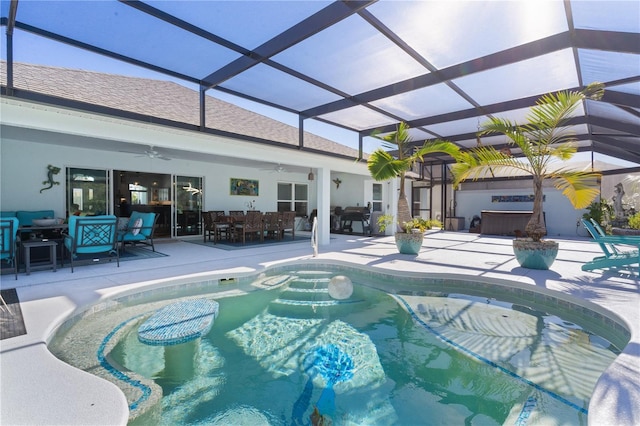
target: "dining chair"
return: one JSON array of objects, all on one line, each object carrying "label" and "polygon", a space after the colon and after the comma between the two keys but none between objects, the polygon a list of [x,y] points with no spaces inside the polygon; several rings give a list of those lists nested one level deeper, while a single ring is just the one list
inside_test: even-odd
[{"label": "dining chair", "polygon": [[214,211],[212,212],[213,227],[214,244],[223,239],[223,238],[229,241],[235,241],[234,228],[234,224],[235,220],[233,216],[227,216],[224,211]]},{"label": "dining chair", "polygon": [[260,238],[260,242],[264,240],[263,229],[263,217],[262,213],[255,211],[248,211],[244,217],[244,222],[235,222],[234,227],[237,236],[242,236],[242,244],[246,243],[246,239],[247,233],[252,240],[253,236],[257,234]]},{"label": "dining chair", "polygon": [[[215,232],[215,227],[214,223],[215,217],[214,212],[210,211],[202,211],[203,229],[204,243],[206,243],[208,238],[211,243],[211,237]],[[215,235],[214,240],[215,242]]]},{"label": "dining chair", "polygon": [[281,240],[281,214],[278,212],[265,212],[263,216],[263,230],[267,238],[271,237],[277,240]]},{"label": "dining chair", "polygon": [[295,238],[295,227],[296,211],[287,211],[281,213],[282,217],[280,227],[280,232],[283,239],[286,231],[292,232],[291,233],[293,241]]}]

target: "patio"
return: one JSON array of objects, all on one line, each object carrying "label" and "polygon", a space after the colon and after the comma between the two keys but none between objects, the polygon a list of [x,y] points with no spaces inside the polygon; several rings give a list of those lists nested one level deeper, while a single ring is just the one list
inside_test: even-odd
[{"label": "patio", "polygon": [[[203,277],[224,278],[252,272],[280,262],[312,258],[312,249],[307,241],[283,245],[278,252],[268,247],[257,246],[241,250],[227,251],[176,240],[157,241],[157,250],[169,256],[122,263],[118,270],[107,264],[78,267],[73,275],[67,270],[35,272],[28,276],[21,274],[16,282],[9,276],[2,277],[2,288],[17,286],[28,334],[2,340],[2,416],[0,420],[3,424],[113,424],[126,422],[127,408],[119,391],[113,386],[59,362],[48,353],[45,344],[49,336],[62,321],[75,310],[115,294],[161,283],[171,277],[200,281]],[[582,272],[580,266],[601,252],[596,244],[583,238],[559,239],[561,250],[551,271],[529,270],[518,267],[511,249],[511,238],[486,236],[461,232],[429,232],[418,257],[398,254],[392,237],[375,238],[335,234],[330,246],[320,247],[319,260],[343,261],[376,269],[435,274],[453,274],[484,279],[508,280],[582,300],[614,313],[624,320],[631,332],[631,342],[599,381],[590,404],[589,424],[636,425],[640,420],[640,388],[635,378],[640,374],[640,315],[637,310],[640,303],[638,270],[609,272]]]}]

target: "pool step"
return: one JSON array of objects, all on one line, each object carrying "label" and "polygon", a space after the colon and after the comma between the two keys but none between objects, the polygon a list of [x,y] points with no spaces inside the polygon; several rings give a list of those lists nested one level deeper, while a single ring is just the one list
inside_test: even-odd
[{"label": "pool step", "polygon": [[329,300],[331,299],[328,292],[328,288],[325,286],[322,288],[293,288],[289,287],[288,289],[284,290],[282,294],[280,295],[280,299],[301,300]]},{"label": "pool step", "polygon": [[343,309],[352,310],[354,304],[364,302],[361,299],[351,298],[344,300],[338,300],[331,298],[328,291],[329,283],[334,274],[322,273],[315,271],[310,271],[306,273],[295,273],[295,278],[288,284],[287,289],[283,291],[279,298],[271,302],[269,308],[269,312],[276,315],[292,316],[308,316],[330,311],[333,313],[337,310]]},{"label": "pool step", "polygon": [[336,300],[332,299],[326,300],[304,300],[276,299],[270,303],[268,310],[270,314],[288,317],[299,317],[306,318],[316,316],[319,314],[334,314],[342,312],[347,312],[357,308],[355,307],[365,302],[361,299],[356,299]]},{"label": "pool step", "polygon": [[281,299],[277,299],[273,301],[272,300],[271,305],[295,306],[314,307],[320,307],[337,306],[357,303],[362,301],[360,300],[336,300],[332,299],[328,300],[301,300]]},{"label": "pool step", "polygon": [[326,277],[320,278],[303,278],[297,277],[289,283],[289,288],[309,289],[318,288],[328,288],[329,283],[331,278]]}]

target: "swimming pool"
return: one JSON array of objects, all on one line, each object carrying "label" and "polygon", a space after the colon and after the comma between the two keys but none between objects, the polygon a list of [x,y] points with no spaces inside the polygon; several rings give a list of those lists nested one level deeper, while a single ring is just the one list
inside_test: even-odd
[{"label": "swimming pool", "polygon": [[[528,294],[529,289],[445,278],[399,277],[341,266],[312,264],[273,268],[263,275],[218,283],[202,283],[131,295],[103,304],[63,326],[49,345],[53,353],[67,362],[117,383],[128,397],[134,424],[311,424],[314,407],[337,424],[524,424],[537,422],[585,424],[589,397],[597,379],[629,340],[622,330],[575,304],[547,293]],[[168,348],[140,344],[136,330],[153,313],[173,299],[216,299],[221,311],[210,332],[200,340]],[[348,276],[354,284],[353,294],[347,299],[333,299],[326,294],[327,282],[336,275]]]}]

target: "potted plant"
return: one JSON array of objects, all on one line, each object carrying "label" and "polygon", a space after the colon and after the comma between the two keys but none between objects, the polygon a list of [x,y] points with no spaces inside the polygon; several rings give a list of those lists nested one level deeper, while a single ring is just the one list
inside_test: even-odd
[{"label": "potted plant", "polygon": [[509,145],[522,151],[522,159],[512,156],[509,149],[498,150],[490,146],[479,146],[458,155],[452,169],[455,184],[467,179],[478,179],[500,171],[505,172],[525,172],[533,178],[534,199],[532,216],[525,229],[528,238],[519,238],[513,241],[514,253],[521,266],[533,269],[549,269],[557,254],[558,242],[541,240],[546,231],[543,213],[543,181],[548,180],[567,197],[576,209],[586,208],[599,193],[598,180],[600,173],[553,167],[553,160],[567,161],[576,153],[575,136],[564,127],[574,111],[586,99],[600,99],[604,92],[604,86],[600,83],[592,83],[582,91],[566,91],[543,95],[530,110],[525,124],[519,125],[509,120],[493,117],[482,126],[479,136],[501,134],[507,136]]},{"label": "potted plant", "polygon": [[[395,131],[384,136],[372,134],[383,141],[383,147],[376,150],[370,155],[367,164],[371,176],[377,181],[383,181],[398,177],[400,181],[400,190],[397,203],[397,222],[396,233],[407,233],[403,229],[412,219],[408,202],[405,191],[404,184],[406,172],[411,170],[416,162],[421,161],[425,155],[438,152],[448,154],[456,158],[459,152],[459,148],[451,142],[438,140],[424,143],[422,147],[414,151],[409,133],[409,127],[406,123],[400,122]],[[391,218],[384,228],[393,223]],[[425,235],[419,232],[420,238]],[[396,154],[394,157],[388,150]],[[404,236],[400,238],[408,238]]]},{"label": "potted plant", "polygon": [[419,217],[415,217],[402,225],[402,232],[396,232],[395,237],[396,246],[399,252],[405,254],[418,254],[423,242],[425,232],[434,227],[438,227],[442,229],[443,225],[440,221],[433,219],[426,219]]}]

